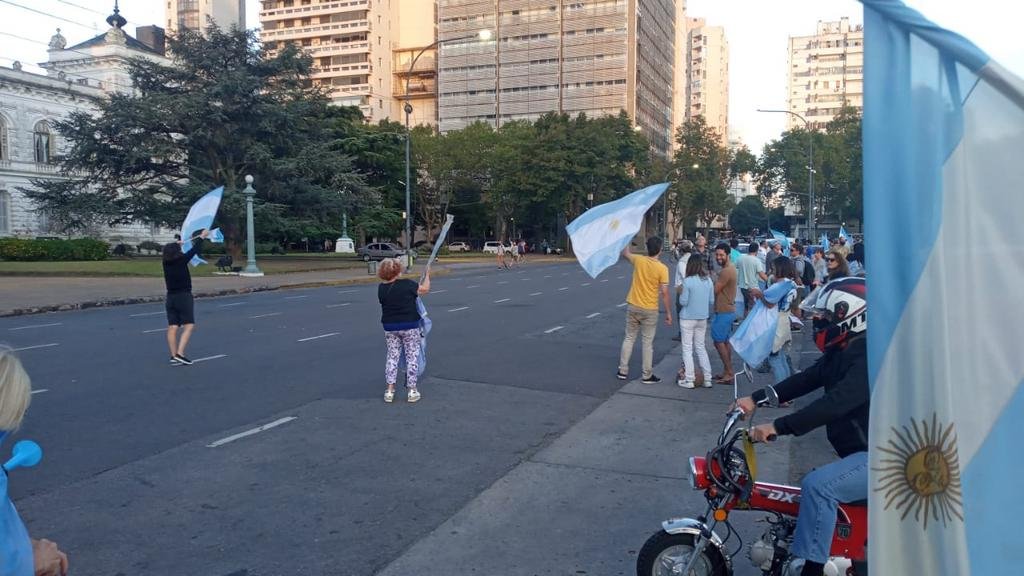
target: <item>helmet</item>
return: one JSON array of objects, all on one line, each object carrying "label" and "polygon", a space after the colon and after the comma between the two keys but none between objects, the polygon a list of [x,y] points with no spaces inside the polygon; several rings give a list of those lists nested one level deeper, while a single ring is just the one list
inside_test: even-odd
[{"label": "helmet", "polygon": [[822,288],[812,308],[813,314],[813,334],[816,345],[822,352],[842,348],[851,336],[866,333],[866,286],[865,279],[861,277],[844,277],[831,281]]}]

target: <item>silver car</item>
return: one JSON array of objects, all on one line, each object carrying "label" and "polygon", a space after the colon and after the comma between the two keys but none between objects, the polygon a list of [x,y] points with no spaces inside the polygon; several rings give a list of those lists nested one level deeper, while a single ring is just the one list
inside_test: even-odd
[{"label": "silver car", "polygon": [[357,255],[364,261],[379,260],[401,256],[405,254],[405,249],[396,244],[383,242],[384,243],[372,243],[356,250]]}]

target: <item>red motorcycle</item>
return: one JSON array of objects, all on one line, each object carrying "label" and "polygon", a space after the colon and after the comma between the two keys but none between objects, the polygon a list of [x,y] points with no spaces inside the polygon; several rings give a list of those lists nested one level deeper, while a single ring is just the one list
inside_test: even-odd
[{"label": "red motorcycle", "polygon": [[[769,526],[762,536],[748,547],[748,559],[767,576],[799,576],[804,561],[791,556],[790,551],[800,505],[800,488],[756,481],[756,456],[747,430],[738,425],[744,413],[737,409],[729,412],[717,445],[704,457],[690,457],[689,462],[692,489],[703,490],[708,504],[705,513],[697,518],[675,518],[663,522],[661,530],[649,538],[638,555],[637,576],[730,576],[734,573],[732,561],[744,547],[739,535],[730,524],[730,514],[735,511],[762,511],[771,514],[765,520]],[[867,501],[839,505],[830,558],[824,569],[827,576],[866,576],[867,510]],[[724,540],[714,529],[721,524],[726,527]],[[735,549],[729,550],[726,545],[734,535],[737,541]]]}]

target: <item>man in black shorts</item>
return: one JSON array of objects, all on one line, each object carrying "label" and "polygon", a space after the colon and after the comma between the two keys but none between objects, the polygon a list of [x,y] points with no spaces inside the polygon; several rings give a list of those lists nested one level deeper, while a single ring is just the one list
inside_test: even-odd
[{"label": "man in black shorts", "polygon": [[[208,231],[204,229],[193,240],[193,247],[187,252],[182,252],[180,239],[165,245],[163,249],[163,269],[167,294],[165,306],[168,320],[167,342],[171,353],[170,364],[175,365],[181,364],[191,365],[192,361],[185,356],[185,350],[194,328],[193,298],[189,263],[193,257],[199,255],[203,241],[208,235]],[[179,327],[181,331],[179,340]]]}]

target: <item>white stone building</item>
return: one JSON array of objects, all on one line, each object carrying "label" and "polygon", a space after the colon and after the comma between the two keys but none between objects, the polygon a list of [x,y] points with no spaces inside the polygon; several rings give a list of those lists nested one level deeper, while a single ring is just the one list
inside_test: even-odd
[{"label": "white stone building", "polygon": [[[126,66],[129,58],[141,56],[169,64],[163,53],[163,31],[155,27],[139,28],[139,34],[149,39],[151,44],[143,43],[122,31],[126,20],[116,11],[106,20],[112,27],[105,33],[70,47],[58,29],[50,41],[47,61],[39,65],[48,71],[46,76],[26,71],[16,61],[11,68],[0,67],[0,236],[38,237],[55,235],[48,220],[19,189],[31,187],[31,180],[59,178],[56,162],[67,146],[53,127],[54,122],[74,111],[96,111],[98,101],[111,93],[132,90]],[[167,241],[174,235],[172,231],[141,223],[93,231],[98,235],[115,242],[135,244],[145,240]]]}]

